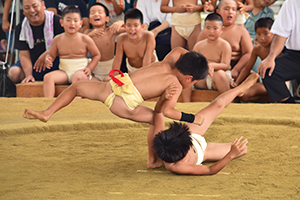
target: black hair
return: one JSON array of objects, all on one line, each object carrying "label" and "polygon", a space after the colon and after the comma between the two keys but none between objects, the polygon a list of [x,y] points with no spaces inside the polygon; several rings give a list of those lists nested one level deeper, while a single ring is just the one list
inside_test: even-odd
[{"label": "black hair", "polygon": [[90,12],[91,7],[96,6],[100,6],[104,8],[106,16],[110,16],[108,15],[110,14],[108,8],[103,4],[98,2],[94,2],[96,3],[91,4],[89,8],[89,14]]},{"label": "black hair", "polygon": [[264,17],[259,19],[258,19],[255,24],[255,31],[259,28],[268,28],[270,31],[273,24],[274,20],[272,18],[268,17]]},{"label": "black hair", "polygon": [[141,11],[135,8],[130,8],[132,9],[128,9],[125,13],[124,19],[124,23],[126,24],[126,20],[129,19],[139,19],[142,25],[143,23],[143,15]]},{"label": "black hair", "polygon": [[[225,2],[225,0],[220,0],[218,5],[216,7],[214,11],[215,13],[216,11],[216,10],[220,9],[221,5],[222,7],[223,2]],[[232,0],[236,2],[237,7],[238,9],[238,3],[234,0]]]},{"label": "black hair", "polygon": [[170,128],[166,130],[162,131],[156,135],[155,136],[153,140],[153,148],[159,158],[164,161],[169,163],[173,163],[178,161],[184,158],[192,145],[192,140],[190,137],[190,132],[188,126],[185,124],[178,123],[176,122],[172,122],[174,123],[170,123]]},{"label": "black hair", "polygon": [[62,14],[62,19],[64,18],[66,14],[72,13],[76,13],[79,14],[81,20],[81,13],[79,9],[79,8],[74,5],[69,5],[63,9]]},{"label": "black hair", "polygon": [[207,60],[201,53],[194,51],[190,51],[181,56],[175,64],[175,68],[179,70],[181,73],[185,75],[189,75],[193,76],[192,81],[196,80],[200,80],[206,78],[208,74],[208,64]]},{"label": "black hair", "polygon": [[205,22],[208,21],[216,21],[220,22],[221,26],[223,26],[223,20],[221,15],[217,13],[213,13],[215,12],[208,14],[206,18],[205,17]]}]

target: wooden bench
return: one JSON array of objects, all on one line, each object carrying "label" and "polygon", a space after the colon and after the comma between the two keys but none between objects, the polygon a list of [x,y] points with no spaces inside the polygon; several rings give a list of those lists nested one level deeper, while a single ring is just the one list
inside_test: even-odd
[{"label": "wooden bench", "polygon": [[[30,82],[29,83],[17,84],[16,86],[16,97],[44,97],[43,90],[43,82],[38,82],[38,81],[34,83]],[[221,94],[217,91],[215,90],[192,90],[192,97],[191,101],[194,102],[210,102],[216,98],[216,97]],[[55,88],[55,97],[57,97],[62,91],[66,89],[69,85],[56,85]],[[148,100],[151,101],[155,101],[159,98],[155,98]],[[182,97],[178,98],[178,102],[182,102]]]},{"label": "wooden bench", "polygon": [[[41,81],[37,81],[33,83],[32,82],[19,84],[16,85],[16,97],[44,97],[43,88],[43,82]],[[57,97],[62,91],[66,89],[69,85],[56,85],[55,88],[55,97]]]}]

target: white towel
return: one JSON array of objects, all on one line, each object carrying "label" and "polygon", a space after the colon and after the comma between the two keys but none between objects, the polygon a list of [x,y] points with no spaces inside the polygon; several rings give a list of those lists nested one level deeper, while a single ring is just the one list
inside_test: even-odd
[{"label": "white towel", "polygon": [[[45,10],[45,14],[44,31],[45,46],[47,51],[49,49],[53,40],[53,35],[54,37],[53,30],[53,19],[54,13],[51,11],[49,11]],[[32,30],[28,19],[25,17],[22,23],[21,30],[19,38],[20,41],[26,41],[28,44],[30,49],[33,49],[34,47],[34,40]]]}]

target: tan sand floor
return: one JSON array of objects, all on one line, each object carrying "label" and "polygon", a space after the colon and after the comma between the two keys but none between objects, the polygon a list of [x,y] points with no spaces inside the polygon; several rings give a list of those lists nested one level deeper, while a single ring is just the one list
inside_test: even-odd
[{"label": "tan sand floor", "polygon": [[[25,108],[29,108],[41,110],[47,107],[53,100],[44,98],[0,98],[0,199],[106,199],[300,199],[300,154],[299,147],[300,141],[299,130],[300,124],[299,105],[265,104],[231,104],[212,125],[205,136],[208,142],[230,142],[235,138],[242,135],[249,140],[247,155],[233,161],[218,174],[213,176],[188,176],[176,175],[167,171],[163,168],[155,169],[147,169],[147,144],[146,140],[148,125],[121,119],[111,114],[107,108],[102,103],[78,98],[67,107],[57,113],[46,123],[34,120],[22,119],[22,113]],[[187,112],[196,112],[208,104],[206,103],[178,103],[177,109]],[[154,102],[144,102],[145,105],[153,108]]]}]

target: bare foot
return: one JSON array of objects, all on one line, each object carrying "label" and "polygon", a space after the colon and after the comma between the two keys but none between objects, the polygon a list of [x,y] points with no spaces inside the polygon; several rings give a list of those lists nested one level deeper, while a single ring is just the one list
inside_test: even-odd
[{"label": "bare foot", "polygon": [[252,85],[256,83],[259,77],[260,76],[256,73],[254,73],[250,75],[238,86],[241,90],[241,92],[238,96],[238,97],[242,97],[245,93]]},{"label": "bare foot", "polygon": [[193,123],[198,125],[201,126],[204,122],[205,119],[203,115],[199,114],[196,114],[195,117],[195,119]]},{"label": "bare foot", "polygon": [[164,166],[164,164],[162,160],[158,158],[153,162],[151,162],[148,158],[147,167],[150,168],[158,168]]},{"label": "bare foot", "polygon": [[34,111],[30,109],[25,109],[23,116],[24,118],[31,119],[38,119],[43,122],[47,122],[49,120],[49,116],[48,118],[42,111]]}]

